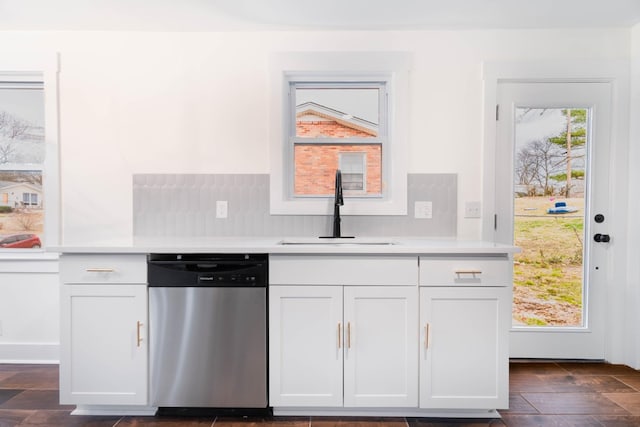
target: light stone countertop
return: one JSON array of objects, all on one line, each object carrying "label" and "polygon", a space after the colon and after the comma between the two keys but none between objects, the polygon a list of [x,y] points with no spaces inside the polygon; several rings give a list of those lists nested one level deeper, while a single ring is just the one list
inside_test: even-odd
[{"label": "light stone countertop", "polygon": [[130,241],[90,242],[81,245],[75,244],[47,248],[48,252],[69,253],[129,253],[133,254],[160,253],[257,253],[280,254],[460,254],[513,254],[521,251],[515,246],[482,241],[401,237],[360,237],[352,239],[327,239],[296,237],[221,237],[183,238],[160,237],[158,238],[137,238]]}]

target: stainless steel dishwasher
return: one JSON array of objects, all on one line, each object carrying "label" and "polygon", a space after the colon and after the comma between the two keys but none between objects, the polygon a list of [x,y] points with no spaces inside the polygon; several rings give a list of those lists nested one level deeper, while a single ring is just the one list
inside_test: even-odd
[{"label": "stainless steel dishwasher", "polygon": [[263,254],[149,254],[148,260],[149,302],[150,386],[151,404],[158,407],[175,408],[266,408],[268,404],[267,393],[267,296],[268,256]]}]

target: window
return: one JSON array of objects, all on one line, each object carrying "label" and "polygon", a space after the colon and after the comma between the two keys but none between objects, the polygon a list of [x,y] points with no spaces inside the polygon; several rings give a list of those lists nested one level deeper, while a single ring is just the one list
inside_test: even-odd
[{"label": "window", "polygon": [[[0,232],[2,239],[0,246],[4,251],[40,248],[42,244],[56,245],[59,241],[58,215],[59,203],[58,197],[57,144],[57,56],[50,55],[14,54],[0,58]],[[37,256],[48,257],[44,254]]]},{"label": "window", "polygon": [[38,205],[38,194],[36,193],[23,193],[23,206],[28,207],[37,207]]},{"label": "window", "polygon": [[[356,190],[344,192],[345,197],[382,197],[382,155],[388,142],[386,82],[312,82],[290,81],[289,142],[293,155],[293,197],[333,197],[335,170],[341,169],[343,176],[343,190]],[[372,178],[368,187],[363,180],[366,172]],[[362,170],[365,164],[369,165],[370,171]]]},{"label": "window", "polygon": [[[3,194],[1,206],[3,210],[0,216],[0,234],[10,237],[19,233],[32,232],[44,240],[43,231],[43,206],[38,203],[38,194],[42,194],[42,175],[45,152],[44,121],[44,98],[42,82],[26,81],[17,78],[17,81],[8,81],[0,82],[0,190]],[[13,242],[3,247],[26,248]]]},{"label": "window", "polygon": [[332,214],[335,170],[342,170],[345,204],[342,208],[343,215],[405,215],[407,210],[407,197],[406,193],[408,154],[407,136],[408,126],[408,77],[411,55],[403,52],[311,52],[274,54],[271,58],[271,77],[270,140],[271,144],[270,199],[271,214]]},{"label": "window", "polygon": [[[367,194],[367,152],[341,152],[339,155],[339,167],[342,173],[342,178],[343,190],[345,195],[354,194]],[[379,179],[374,179],[375,185],[379,185]],[[380,192],[381,188],[377,186],[376,193]],[[379,158],[379,155],[374,157]]]}]

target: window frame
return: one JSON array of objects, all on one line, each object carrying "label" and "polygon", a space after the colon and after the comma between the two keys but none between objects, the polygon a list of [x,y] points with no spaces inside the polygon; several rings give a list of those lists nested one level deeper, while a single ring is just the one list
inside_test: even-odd
[{"label": "window frame", "polygon": [[6,248],[0,249],[0,259],[14,258],[41,259],[57,258],[57,254],[45,253],[45,246],[52,247],[60,244],[60,205],[59,148],[58,84],[59,62],[57,53],[29,52],[0,52],[0,81],[22,83],[41,83],[44,96],[44,116],[45,126],[44,133],[45,155],[42,174],[43,184],[42,189],[43,193],[40,201],[45,208],[43,231],[43,247],[38,249],[12,249]]},{"label": "window frame", "polygon": [[[409,73],[413,56],[407,52],[283,52],[270,55],[270,81],[269,136],[271,152],[270,191],[270,214],[332,215],[333,203],[332,197],[293,197],[293,146],[289,141],[291,122],[289,113],[293,108],[288,84],[291,80],[332,82],[385,81],[387,89],[388,142],[382,160],[383,173],[382,184],[383,193],[381,197],[347,197],[341,211],[342,215],[407,215],[407,173],[408,165]],[[354,138],[340,141],[348,144],[358,139]],[[367,143],[376,143],[370,137]]]}]

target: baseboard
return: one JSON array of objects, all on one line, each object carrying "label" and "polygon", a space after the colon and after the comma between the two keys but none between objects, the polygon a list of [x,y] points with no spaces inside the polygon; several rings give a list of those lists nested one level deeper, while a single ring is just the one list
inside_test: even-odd
[{"label": "baseboard", "polygon": [[80,415],[111,416],[154,416],[156,413],[158,408],[155,407],[130,405],[126,406],[108,405],[77,405],[75,410],[71,411],[71,415]]},{"label": "baseboard", "polygon": [[356,416],[391,417],[422,417],[445,418],[470,418],[485,419],[502,418],[497,410],[465,409],[430,409],[408,408],[344,408],[306,407],[302,408],[284,407],[273,407],[273,416],[339,416],[343,417]]},{"label": "baseboard", "polygon": [[59,343],[0,343],[0,363],[13,364],[58,364],[60,356],[60,347]]}]

